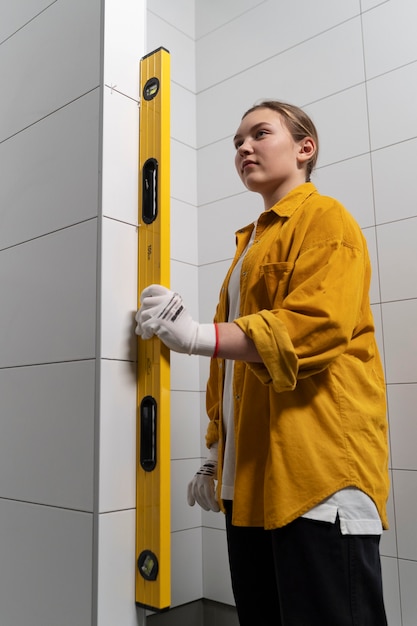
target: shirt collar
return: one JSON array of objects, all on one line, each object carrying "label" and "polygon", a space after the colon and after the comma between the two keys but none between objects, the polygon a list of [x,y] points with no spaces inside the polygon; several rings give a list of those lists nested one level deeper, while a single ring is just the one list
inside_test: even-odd
[{"label": "shirt collar", "polygon": [[300,185],[293,189],[274,205],[269,210],[274,212],[281,217],[289,217],[293,215],[296,210],[300,207],[309,196],[318,191],[312,182],[308,182]]}]

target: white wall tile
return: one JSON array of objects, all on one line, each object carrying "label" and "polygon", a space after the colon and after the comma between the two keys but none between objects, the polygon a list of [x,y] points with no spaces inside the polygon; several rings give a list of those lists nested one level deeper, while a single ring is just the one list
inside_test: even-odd
[{"label": "white wall tile", "polygon": [[413,331],[417,317],[417,299],[415,300],[403,301],[386,303],[382,305],[384,344],[385,349],[387,382],[392,383],[413,383],[417,382],[417,335]]},{"label": "white wall tile", "polygon": [[196,0],[196,37],[199,38],[204,36],[210,32],[215,30],[227,23],[237,18],[244,13],[262,4],[265,0],[228,0],[227,4],[219,0],[213,0],[209,3],[205,0]]},{"label": "white wall tile", "polygon": [[[198,145],[203,146],[228,136],[232,138],[235,130],[243,113],[256,102],[265,99],[277,99],[291,102],[302,106],[353,86],[364,80],[361,40],[360,20],[356,19],[347,22],[317,37],[303,42],[277,55],[277,50],[260,63],[250,64],[224,82],[215,82],[214,86],[198,94]],[[213,56],[223,68],[223,58],[218,56],[217,48],[210,59],[210,66],[215,66],[212,60]],[[294,80],[294,68],[297,68],[297,80]],[[276,37],[272,40],[277,47],[278,41]],[[254,47],[244,46],[252,52]],[[246,29],[241,35],[245,37]],[[329,54],[330,49],[334,52]]]},{"label": "white wall tile", "polygon": [[417,474],[415,471],[393,470],[393,485],[395,504],[398,551],[399,558],[411,559],[417,561],[417,536],[415,531],[416,527],[417,513]]},{"label": "white wall tile", "polygon": [[417,125],[417,97],[415,86],[417,79],[417,61],[408,65],[369,81],[367,85],[370,129],[371,145],[374,150],[399,142],[407,140],[415,136],[414,130]]},{"label": "white wall tile", "polygon": [[[199,207],[198,219],[199,229],[198,251],[200,264],[202,265],[214,262],[220,259],[229,259],[233,258],[236,246],[235,239],[235,232],[240,228],[254,221],[264,209],[261,195],[244,191],[244,192]],[[233,172],[234,176],[237,177],[237,173]]]},{"label": "white wall tile", "polygon": [[196,150],[178,141],[174,140],[171,143],[171,196],[175,199],[180,200],[193,206],[197,206],[197,182],[196,159]]},{"label": "white wall tile", "polygon": [[98,205],[99,90],[97,89],[0,144],[0,168],[2,172],[2,184],[0,188],[0,203],[2,210],[0,236],[0,248],[7,247],[84,220],[97,215]]},{"label": "white wall tile", "polygon": [[171,101],[170,105],[171,121],[171,137],[193,148],[196,148],[196,134],[197,130],[196,113],[197,115],[195,94],[174,82],[171,82]]},{"label": "white wall tile", "polygon": [[197,157],[198,193],[199,206],[231,196],[242,193],[244,189],[243,185],[236,172],[234,163],[235,151],[231,138],[227,138],[213,144],[208,145],[198,150]]},{"label": "white wall tile", "polygon": [[135,507],[136,493],[136,364],[127,362],[101,360],[100,401],[100,455],[99,508],[100,512],[113,511]]},{"label": "white wall tile", "polygon": [[105,87],[103,95],[103,137],[102,160],[103,173],[102,182],[102,214],[124,222],[138,225],[138,164],[139,142],[139,109],[137,103],[133,100]]},{"label": "white wall tile", "polygon": [[415,157],[417,149],[417,139],[411,139],[374,152],[372,154],[373,179],[375,199],[375,206],[377,223],[388,222],[414,216],[416,215],[416,207],[412,199],[414,195]]},{"label": "white wall tile", "polygon": [[93,507],[94,440],[94,405],[95,361],[80,362],[7,369],[0,370],[0,395],[2,399],[0,451],[0,491],[2,497],[48,505],[91,511]]},{"label": "white wall tile", "polygon": [[317,187],[321,194],[337,198],[355,218],[362,228],[374,225],[375,221],[374,212],[371,165],[369,153],[350,159],[322,167],[313,172],[312,181]]},{"label": "white wall tile", "polygon": [[201,266],[199,270],[199,278],[204,288],[200,290],[200,321],[203,322],[208,323],[212,322],[216,309],[217,304],[219,300],[220,291],[223,281],[231,263],[231,260],[228,260]]},{"label": "white wall tile", "polygon": [[171,289],[180,293],[189,312],[194,319],[198,319],[199,312],[198,307],[198,267],[190,264],[171,260]]},{"label": "white wall tile", "polygon": [[195,21],[196,17],[195,0],[178,0],[174,3],[170,0],[148,0],[147,5],[148,10],[162,18],[163,20],[168,22],[178,30],[183,32],[194,39],[195,33]]},{"label": "white wall tile", "polygon": [[118,359],[131,361],[136,359],[137,338],[134,332],[135,328],[134,315],[137,309],[137,252],[138,248],[137,231],[135,227],[113,220],[104,218],[102,226],[102,288],[101,309],[102,313],[101,326],[101,349],[103,358]]},{"label": "white wall tile", "polygon": [[392,1],[390,0],[361,0],[361,7],[362,13],[369,10],[374,8],[379,5],[388,2]]},{"label": "white wall tile", "polygon": [[136,564],[135,531],[136,518],[134,509],[115,513],[100,514],[99,521],[98,614],[97,623],[101,626],[113,626],[118,623],[124,626],[137,626],[137,611],[135,607],[135,572]]},{"label": "white wall tile", "polygon": [[139,61],[145,53],[146,19],[146,0],[106,0],[105,7],[104,50],[104,85],[111,85],[119,91],[135,99],[139,97]]},{"label": "white wall tile", "polygon": [[171,352],[171,366],[170,370],[171,380],[171,389],[175,390],[200,391],[199,365],[199,357]]},{"label": "white wall tile", "polygon": [[374,320],[375,328],[375,333],[377,344],[381,358],[383,366],[385,367],[385,357],[383,336],[382,321],[382,306],[379,304],[371,304],[371,308]]},{"label": "white wall tile", "polygon": [[387,506],[387,514],[389,525],[389,529],[383,532],[381,537],[380,554],[389,557],[398,557],[397,548],[397,537],[395,520],[394,497],[392,486],[392,472],[390,469],[390,476],[391,486]]},{"label": "white wall tile", "polygon": [[171,606],[173,607],[202,598],[203,596],[202,573],[202,534],[200,528],[196,528],[188,530],[173,533],[171,541],[172,554],[171,558],[172,570],[174,574],[172,577],[172,599]]},{"label": "white wall tile", "polygon": [[[353,0],[337,5],[329,0],[323,0],[319,11],[306,0],[301,3],[285,5],[285,13],[278,3],[270,1],[262,3],[254,9],[248,11],[218,28],[210,34],[198,40],[196,50],[198,62],[197,83],[197,91],[201,91],[267,59],[317,35],[359,14],[359,0]],[[253,41],[254,33],[261,33],[261,36],[256,38],[256,46],[247,44]]]},{"label": "white wall tile", "polygon": [[[402,626],[415,626],[417,615],[417,597],[415,584],[417,573],[417,563],[410,560],[399,560],[399,571],[401,595],[402,623]],[[391,622],[394,624],[397,622]]]},{"label": "white wall tile", "polygon": [[9,295],[4,300],[0,312],[0,326],[3,330],[2,347],[0,358],[1,367],[93,358],[95,354],[96,276],[96,254],[97,224],[95,219],[0,252],[0,291]]},{"label": "white wall tile", "polygon": [[383,225],[377,227],[377,233],[380,277],[381,283],[381,293],[383,301],[398,300],[412,298],[417,298],[417,217]]},{"label": "white wall tile", "polygon": [[171,202],[170,236],[171,254],[171,258],[187,264],[197,265],[198,259],[198,247],[197,228],[198,212],[196,207],[176,199],[172,197]]},{"label": "white wall tile", "polygon": [[171,526],[173,534],[184,529],[197,528],[201,526],[201,519],[202,509],[197,503],[193,506],[189,506],[187,502],[187,486],[201,466],[201,460],[198,458],[175,460],[171,462]]},{"label": "white wall tile", "polygon": [[359,85],[318,102],[303,108],[311,116],[318,130],[320,141],[320,150],[318,166],[320,167],[360,155],[369,152],[367,105],[365,89],[364,85]]},{"label": "white wall tile", "polygon": [[[200,382],[199,389],[205,394],[207,383],[209,375],[210,360],[206,358],[200,357],[200,372],[199,370],[200,377]],[[203,416],[206,421],[205,403],[204,399],[203,408]],[[202,432],[205,434],[206,428],[206,424],[204,424],[204,428]],[[204,453],[205,455],[205,450]]]},{"label": "white wall tile", "polygon": [[0,504],[0,561],[8,566],[0,568],[0,599],[2,623],[6,625],[29,624],[33,626],[44,626],[48,624],[58,624],[62,626],[91,626],[92,594],[92,514],[1,499]]},{"label": "white wall tile", "polygon": [[172,391],[171,396],[171,459],[180,459],[200,456],[200,448],[199,443],[201,435],[200,432],[200,394],[196,392],[182,391]]},{"label": "white wall tile", "polygon": [[381,298],[379,284],[379,271],[377,251],[376,234],[375,227],[363,229],[363,233],[367,241],[368,250],[372,269],[370,290],[369,294],[371,304],[377,303],[381,301]]},{"label": "white wall tile", "polygon": [[228,604],[234,605],[234,601],[231,586],[227,547],[226,535],[225,531],[215,529],[203,528],[203,569],[204,597],[210,599]]},{"label": "white wall tile", "polygon": [[8,97],[0,99],[0,140],[12,135],[94,88],[99,85],[100,57],[100,0],[63,0],[54,3],[45,11],[0,46],[0,73],[3,83],[7,85]]},{"label": "white wall tile", "polygon": [[391,440],[391,451],[392,467],[400,469],[417,470],[417,463],[415,442],[417,441],[417,424],[415,418],[415,408],[417,405],[417,384],[400,384],[396,385],[388,385],[387,391],[388,395],[389,416]]},{"label": "white wall tile", "polygon": [[148,53],[162,46],[170,52],[171,58],[171,80],[194,93],[195,91],[195,66],[194,39],[180,31],[173,25],[149,11],[147,12],[147,35],[146,52]]},{"label": "white wall tile", "polygon": [[381,560],[384,600],[388,624],[393,626],[401,624],[401,610],[398,567],[398,560],[387,557],[382,557]]},{"label": "white wall tile", "polygon": [[25,0],[16,0],[12,3],[7,3],[7,10],[2,9],[2,19],[0,25],[0,43],[12,35],[18,30],[35,18],[50,5],[53,4],[53,0],[32,0],[30,3]]},{"label": "white wall tile", "polygon": [[[362,19],[363,27],[364,53],[367,77],[371,78],[416,60],[417,56],[417,45],[414,26],[417,21],[417,6],[414,0],[397,0],[389,2],[381,3],[377,8],[364,14]],[[366,6],[361,8],[365,10]]]}]

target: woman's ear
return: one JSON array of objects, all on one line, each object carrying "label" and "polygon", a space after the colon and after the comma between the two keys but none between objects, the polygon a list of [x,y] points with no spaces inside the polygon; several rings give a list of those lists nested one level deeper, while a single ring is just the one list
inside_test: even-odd
[{"label": "woman's ear", "polygon": [[312,137],[307,137],[299,142],[299,149],[298,156],[300,163],[304,163],[308,161],[312,158],[316,151],[316,145]]}]

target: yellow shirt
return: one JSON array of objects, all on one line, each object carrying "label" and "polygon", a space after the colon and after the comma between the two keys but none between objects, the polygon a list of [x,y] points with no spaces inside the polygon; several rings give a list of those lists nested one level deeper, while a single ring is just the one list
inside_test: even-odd
[{"label": "yellow shirt", "polygon": [[[386,504],[389,488],[387,430],[384,377],[376,342],[369,296],[371,269],[365,240],[357,223],[338,201],[319,195],[313,183],[304,183],[258,218],[254,242],[243,260],[240,284],[240,316],[234,321],[254,341],[263,363],[235,362],[233,384],[236,456],[233,523],[246,526],[281,527],[308,511],[330,495],[346,487],[356,487],[370,496],[376,504],[383,526],[387,529]],[[207,411],[210,419],[206,439],[208,447],[219,440],[218,494],[221,487],[223,439],[222,424],[223,360],[212,358],[207,389]],[[248,243],[253,226],[238,230],[236,255],[221,290],[215,321],[227,321],[227,287],[231,271]]]}]

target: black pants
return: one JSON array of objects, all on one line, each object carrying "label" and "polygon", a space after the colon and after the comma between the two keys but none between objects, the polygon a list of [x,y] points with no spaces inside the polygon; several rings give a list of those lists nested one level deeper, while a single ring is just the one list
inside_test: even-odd
[{"label": "black pants", "polygon": [[225,500],[228,549],[233,591],[239,618],[240,626],[336,626],[387,626],[382,591],[382,584],[379,549],[379,536],[341,535],[338,519],[335,524],[300,518],[282,528],[269,531],[254,527],[239,527],[231,525],[232,502]]}]

